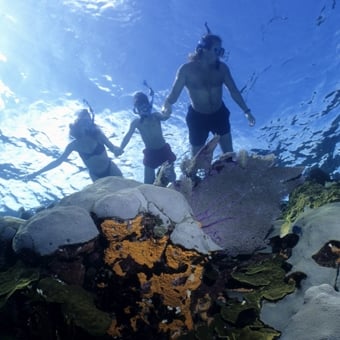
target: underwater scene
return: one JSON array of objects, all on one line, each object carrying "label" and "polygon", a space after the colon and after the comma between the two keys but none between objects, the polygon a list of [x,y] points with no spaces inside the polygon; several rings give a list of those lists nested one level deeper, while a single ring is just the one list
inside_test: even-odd
[{"label": "underwater scene", "polygon": [[340,279],[340,182],[340,3],[336,0],[237,0],[171,0],[164,2],[153,0],[38,0],[0,0],[0,334],[0,339],[44,340],[83,339],[152,339],[305,340],[340,339]]}]

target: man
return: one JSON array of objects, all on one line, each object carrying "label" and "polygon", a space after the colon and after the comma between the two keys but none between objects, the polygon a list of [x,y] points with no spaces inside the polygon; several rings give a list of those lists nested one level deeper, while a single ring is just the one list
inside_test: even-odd
[{"label": "man", "polygon": [[191,145],[193,157],[204,145],[210,132],[220,135],[220,139],[219,143],[224,154],[233,150],[229,119],[230,112],[225,106],[222,99],[223,85],[227,87],[233,100],[239,105],[248,120],[250,126],[255,126],[255,119],[245,102],[234,81],[227,65],[220,60],[224,53],[222,46],[222,41],[220,37],[214,34],[208,33],[202,37],[198,44],[195,52],[189,56],[189,62],[182,65],[177,72],[176,78],[169,95],[166,99],[163,108],[163,114],[170,115],[172,111],[172,105],[176,102],[184,87],[186,87],[188,91],[191,103],[189,107],[186,119],[189,131],[189,140]]}]

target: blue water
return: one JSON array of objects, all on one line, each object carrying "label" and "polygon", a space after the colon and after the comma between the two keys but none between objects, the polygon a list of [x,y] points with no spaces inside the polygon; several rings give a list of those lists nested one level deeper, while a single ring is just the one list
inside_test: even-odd
[{"label": "blue water", "polygon": [[[207,21],[212,31],[222,37],[227,52],[225,60],[230,67],[235,80],[257,120],[255,128],[249,128],[241,111],[225,92],[225,101],[232,113],[231,122],[235,150],[244,149],[260,152],[275,152],[279,165],[289,166],[302,165],[306,167],[319,166],[335,178],[339,176],[340,163],[339,124],[340,88],[339,84],[340,40],[340,3],[335,0],[169,0],[165,1],[147,0],[130,1],[122,0],[100,1],[0,0],[0,120],[0,214],[14,214],[22,207],[28,209],[62,197],[92,183],[78,155],[72,155],[68,162],[30,182],[23,182],[19,177],[38,169],[59,155],[68,143],[68,125],[73,119],[73,112],[80,107],[83,98],[88,100],[96,112],[96,121],[115,144],[119,144],[133,116],[131,93],[144,89],[142,80],[147,80],[156,92],[155,107],[159,108],[171,86],[178,66],[187,60],[187,55],[193,51],[201,35],[205,33],[204,22]],[[185,118],[188,96],[183,92],[171,118],[164,126],[165,137],[178,156],[177,172],[179,163],[189,150]],[[126,177],[142,181],[143,173],[141,149],[143,145],[137,134],[123,155],[115,160]]]}]

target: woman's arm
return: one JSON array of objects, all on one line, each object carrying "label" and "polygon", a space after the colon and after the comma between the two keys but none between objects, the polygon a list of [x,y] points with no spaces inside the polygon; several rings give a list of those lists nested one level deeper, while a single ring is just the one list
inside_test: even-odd
[{"label": "woman's arm", "polygon": [[37,176],[43,173],[53,169],[57,167],[62,163],[67,160],[67,159],[71,152],[75,150],[73,142],[67,146],[61,156],[55,160],[51,162],[39,170],[30,174],[25,177],[27,181],[28,180],[31,180]]},{"label": "woman's arm", "polygon": [[99,137],[100,135],[100,140],[99,142],[103,143],[116,157],[122,154],[122,153],[119,147],[115,146],[105,135],[101,130]]}]

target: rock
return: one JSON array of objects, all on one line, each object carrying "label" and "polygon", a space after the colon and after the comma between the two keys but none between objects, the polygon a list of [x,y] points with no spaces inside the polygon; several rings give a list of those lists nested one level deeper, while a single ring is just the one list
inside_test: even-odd
[{"label": "rock", "polygon": [[113,217],[117,217],[123,219],[130,219],[135,217],[141,212],[147,210],[147,202],[143,195],[138,191],[138,187],[134,188],[131,188],[119,190],[115,192],[105,195],[94,202],[92,211],[100,218]]},{"label": "rock", "polygon": [[12,240],[20,226],[27,221],[23,219],[10,216],[3,216],[5,217],[0,217],[0,242],[5,242],[12,241]]},{"label": "rock", "polygon": [[297,339],[300,340],[320,340],[322,339],[335,340],[339,339],[340,329],[339,314],[340,316],[340,292],[335,291],[333,287],[327,284],[321,284],[323,285],[310,287],[306,292],[304,298],[304,302],[300,309],[297,312],[289,321],[280,339],[285,340]]},{"label": "rock", "polygon": [[[61,246],[88,241],[93,237],[97,236],[97,232],[92,232],[95,228],[95,224],[91,219],[89,213],[94,213],[98,219],[115,218],[123,220],[135,219],[139,214],[150,214],[160,219],[161,223],[158,227],[162,228],[164,233],[168,230],[173,231],[172,242],[188,249],[194,249],[203,254],[222,249],[205,234],[193,217],[192,210],[184,196],[177,191],[167,188],[159,187],[154,185],[142,184],[138,182],[117,177],[108,177],[96,181],[79,192],[62,199],[56,207],[37,214],[21,227],[15,238],[13,245],[16,252],[26,248],[33,250],[39,254],[44,255],[51,254]],[[77,213],[87,220],[80,222],[87,226],[83,232],[88,232],[87,227],[91,230],[89,234],[83,235],[80,231]]]},{"label": "rock", "polygon": [[261,320],[286,334],[286,329],[289,325],[291,317],[299,311],[304,306],[304,293],[311,287],[325,284],[333,286],[336,282],[336,268],[321,266],[314,261],[313,256],[322,248],[331,241],[340,241],[340,231],[339,227],[340,211],[340,202],[328,203],[316,209],[307,209],[304,213],[300,214],[295,222],[295,226],[299,226],[301,231],[299,241],[292,251],[292,256],[287,260],[292,266],[292,272],[300,271],[304,272],[308,277],[301,282],[301,288],[281,301],[274,304],[266,302],[263,305],[261,313]]},{"label": "rock", "polygon": [[60,200],[59,205],[62,206],[76,205],[81,207],[85,209],[89,212],[93,210],[93,206],[96,201],[102,198],[107,195],[118,191],[122,189],[132,188],[141,185],[141,183],[133,180],[125,179],[121,177],[115,176],[111,176],[102,178],[95,181],[94,183],[87,186],[82,190],[66,197]]},{"label": "rock", "polygon": [[223,249],[215,243],[209,236],[204,233],[197,222],[191,219],[181,222],[176,225],[174,230],[171,234],[170,239],[174,244],[183,246],[186,249],[193,249],[203,254],[207,254],[213,251],[220,251]]},{"label": "rock", "polygon": [[192,216],[192,210],[190,206],[184,196],[180,193],[171,189],[153,186],[151,185],[141,185],[138,189],[144,196],[148,202],[152,204],[155,208],[161,212],[169,218],[175,223],[179,223],[189,216]]},{"label": "rock", "polygon": [[334,202],[315,209],[310,209],[298,217],[294,224],[301,228],[302,232],[298,244],[294,247],[291,258],[287,261],[293,265],[293,271],[302,271],[307,274],[307,278],[302,285],[306,289],[312,286],[323,284],[323,283],[334,284],[336,272],[335,268],[329,268],[318,265],[313,259],[312,256],[318,252],[323,246],[333,240],[337,240],[340,241],[340,231],[339,227],[340,211],[340,202]]},{"label": "rock", "polygon": [[84,243],[89,241],[98,236],[99,232],[89,214],[85,209],[75,206],[66,206],[68,207],[58,206],[38,213],[26,222],[20,226],[13,240],[12,246],[15,252],[20,252],[26,249],[30,250],[40,255],[51,255],[60,247],[64,246]]}]

